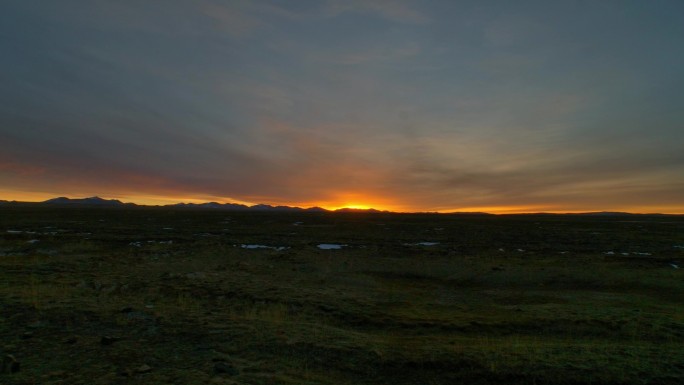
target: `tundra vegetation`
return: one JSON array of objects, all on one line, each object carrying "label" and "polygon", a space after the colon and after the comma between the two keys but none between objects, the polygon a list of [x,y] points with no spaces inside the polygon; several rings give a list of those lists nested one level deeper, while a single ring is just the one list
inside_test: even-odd
[{"label": "tundra vegetation", "polygon": [[298,212],[239,212],[174,208],[65,208],[10,204],[0,207],[0,352],[2,356],[1,384],[453,384],[682,384],[684,380],[684,265],[684,217],[632,215],[464,215]]}]

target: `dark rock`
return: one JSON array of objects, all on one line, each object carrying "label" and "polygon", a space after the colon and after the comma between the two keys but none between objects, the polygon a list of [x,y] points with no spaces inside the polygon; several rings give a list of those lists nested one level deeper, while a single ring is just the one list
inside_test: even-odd
[{"label": "dark rock", "polygon": [[73,336],[65,339],[64,342],[66,344],[75,344],[77,342],[77,338]]},{"label": "dark rock", "polygon": [[224,361],[219,361],[221,362],[216,362],[214,365],[214,371],[217,373],[228,374],[226,375],[234,376],[239,374],[238,370],[233,365],[229,363]]},{"label": "dark rock", "polygon": [[133,312],[133,308],[131,307],[125,307],[120,310],[120,313],[129,313]]},{"label": "dark rock", "polygon": [[6,354],[3,358],[2,364],[2,368],[1,372],[4,373],[12,374],[20,371],[20,364],[13,355],[9,354]]},{"label": "dark rock", "polygon": [[27,331],[28,332],[24,332],[21,337],[23,339],[29,339],[33,337],[33,332]]}]

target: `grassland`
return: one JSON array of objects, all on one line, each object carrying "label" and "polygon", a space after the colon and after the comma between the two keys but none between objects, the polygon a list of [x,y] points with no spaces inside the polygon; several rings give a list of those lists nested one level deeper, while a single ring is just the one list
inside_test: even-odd
[{"label": "grassland", "polygon": [[[673,267],[684,261],[684,216],[532,216],[422,215],[371,213],[250,213],[143,208],[109,209],[50,208],[27,205],[0,207],[0,351],[4,360],[0,384],[551,384],[684,384],[684,270]],[[341,250],[319,250],[318,243],[345,244]],[[241,245],[266,245],[275,249],[246,249]]]}]

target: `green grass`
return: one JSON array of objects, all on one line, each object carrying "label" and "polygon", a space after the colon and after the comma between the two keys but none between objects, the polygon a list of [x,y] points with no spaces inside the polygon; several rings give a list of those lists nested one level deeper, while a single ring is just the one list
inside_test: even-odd
[{"label": "green grass", "polygon": [[[0,209],[0,349],[21,361],[21,372],[0,374],[1,384],[447,384],[678,384],[684,382],[684,273],[668,264],[684,260],[684,250],[672,246],[684,244],[684,217],[478,216],[290,213],[272,214],[150,209],[55,209],[26,206]],[[251,243],[290,247],[284,251],[242,249],[238,245]],[[236,375],[216,372],[217,362],[228,362],[239,371]],[[317,250],[318,243],[343,243],[351,246],[342,250]],[[435,247],[406,246],[421,241],[440,242]],[[108,346],[100,343],[105,336],[118,339]],[[139,373],[141,365],[150,365],[152,371]]]}]

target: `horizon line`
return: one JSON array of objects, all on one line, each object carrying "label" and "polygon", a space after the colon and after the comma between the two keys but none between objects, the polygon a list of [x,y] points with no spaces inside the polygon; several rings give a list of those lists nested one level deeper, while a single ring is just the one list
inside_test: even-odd
[{"label": "horizon line", "polygon": [[369,206],[359,207],[355,205],[331,208],[317,205],[307,207],[265,203],[249,204],[234,202],[205,201],[200,203],[177,201],[176,203],[158,204],[154,204],[131,202],[125,202],[119,199],[111,198],[103,198],[98,195],[81,198],[73,198],[65,196],[60,196],[40,201],[8,200],[0,198],[0,202],[24,204],[38,204],[49,203],[49,201],[62,198],[72,200],[99,199],[103,201],[113,201],[121,203],[123,205],[132,205],[140,207],[169,207],[183,205],[199,206],[205,204],[232,205],[244,206],[249,209],[259,206],[268,206],[273,208],[282,207],[302,210],[321,209],[327,212],[333,212],[348,211],[389,213],[404,214],[440,214],[487,215],[532,215],[536,214],[565,215],[593,214],[636,215],[684,215],[684,213],[652,212],[640,212],[616,210],[600,210],[596,211],[588,210],[528,211],[508,212],[468,211],[469,210],[458,211],[458,209],[446,210],[401,211],[375,208]]}]

